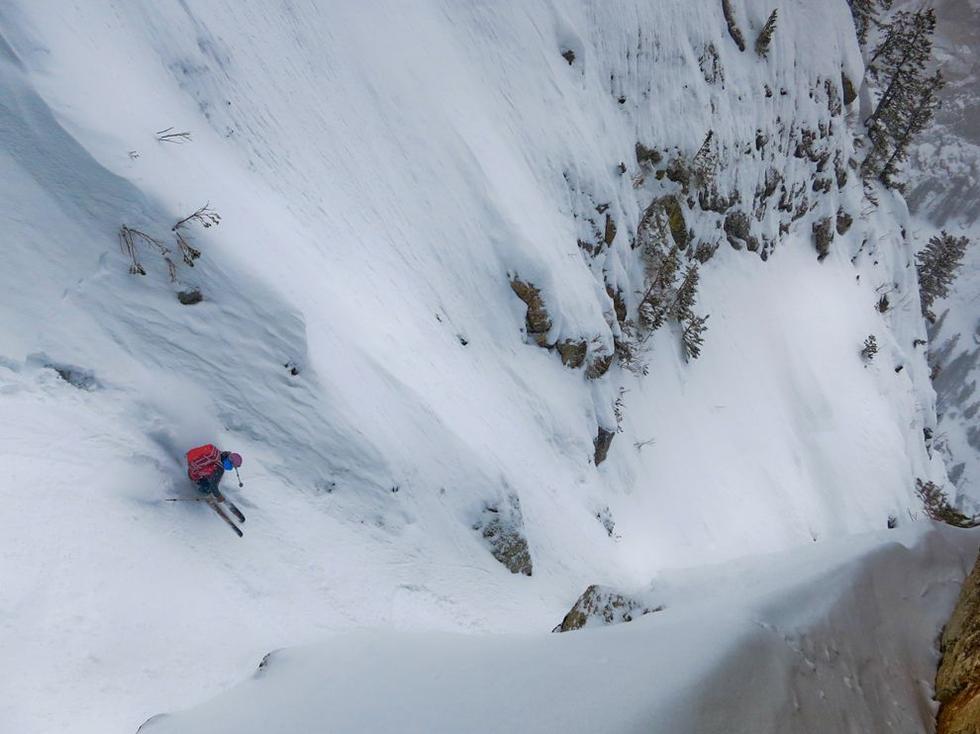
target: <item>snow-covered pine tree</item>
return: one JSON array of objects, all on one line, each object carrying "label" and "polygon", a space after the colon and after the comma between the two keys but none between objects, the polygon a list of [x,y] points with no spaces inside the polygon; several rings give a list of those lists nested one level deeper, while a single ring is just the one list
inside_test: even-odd
[{"label": "snow-covered pine tree", "polygon": [[673,286],[680,263],[680,249],[675,245],[664,255],[657,267],[656,272],[642,298],[638,307],[638,319],[640,324],[651,332],[661,327],[665,322],[669,312],[669,307],[667,301],[668,292]]},{"label": "snow-covered pine tree", "polygon": [[697,359],[700,355],[704,339],[703,335],[706,330],[706,325],[709,315],[701,316],[693,316],[687,323],[682,334],[682,345],[686,360]]},{"label": "snow-covered pine tree", "polygon": [[910,144],[917,135],[928,127],[940,105],[938,94],[946,84],[941,71],[937,70],[933,76],[923,80],[917,89],[911,90],[913,94],[907,103],[912,106],[905,110],[901,126],[892,133],[894,147],[890,156],[881,169],[880,178],[889,187],[895,187],[894,178],[899,172],[899,166],[906,159]]},{"label": "snow-covered pine tree", "polygon": [[946,297],[950,286],[954,280],[970,242],[966,237],[956,237],[943,230],[939,235],[933,236],[923,250],[916,255],[922,313],[932,323],[936,318],[931,309],[936,299]]},{"label": "snow-covered pine tree", "polygon": [[699,273],[697,264],[691,264],[686,269],[681,283],[669,308],[669,317],[678,322],[685,322],[694,318],[693,307],[696,302]]},{"label": "snow-covered pine tree", "polygon": [[[868,70],[873,78],[880,81],[883,91],[873,112],[866,121],[872,148],[861,167],[865,177],[879,176],[889,186],[895,185],[892,177],[898,163],[904,156],[912,136],[930,122],[935,109],[935,95],[929,87],[935,81],[935,77],[925,77],[925,69],[931,55],[936,22],[934,9],[929,8],[916,11],[899,11],[891,23],[885,25],[886,35],[873,54]],[[890,162],[888,173],[884,171]]]},{"label": "snow-covered pine tree", "polygon": [[756,53],[761,57],[766,58],[771,44],[773,34],[776,28],[778,9],[774,9],[759,34],[756,40],[755,47]]},{"label": "snow-covered pine tree", "polygon": [[889,10],[893,0],[848,0],[854,22],[858,40],[862,48],[866,45],[870,29],[879,23],[877,19],[879,8]]},{"label": "snow-covered pine tree", "polygon": [[878,347],[875,335],[869,335],[866,339],[860,353],[863,358],[869,361],[873,360],[878,351]]}]

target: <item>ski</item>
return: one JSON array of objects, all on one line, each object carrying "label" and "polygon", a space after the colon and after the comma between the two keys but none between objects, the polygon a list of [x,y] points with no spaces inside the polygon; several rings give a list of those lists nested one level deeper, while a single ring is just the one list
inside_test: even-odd
[{"label": "ski", "polygon": [[236,505],[228,500],[224,500],[230,510],[235,515],[239,522],[244,523],[246,519],[243,513],[238,509]]},{"label": "ski", "polygon": [[224,521],[228,526],[232,528],[239,537],[243,537],[243,532],[225,512],[219,505],[217,500],[209,497],[204,499],[207,503]]},{"label": "ski", "polygon": [[227,499],[219,490],[215,490],[215,496],[218,502],[227,505],[229,510],[235,515],[240,522],[245,523],[245,516],[237,507],[234,503]]},{"label": "ski", "polygon": [[236,505],[219,492],[207,496],[181,498],[164,498],[164,501],[168,501],[175,502],[179,501],[200,502],[205,502],[211,506],[219,516],[234,529],[239,536],[243,536],[241,529],[231,520],[220,505],[224,503],[240,523],[244,523],[246,519],[244,515]]}]

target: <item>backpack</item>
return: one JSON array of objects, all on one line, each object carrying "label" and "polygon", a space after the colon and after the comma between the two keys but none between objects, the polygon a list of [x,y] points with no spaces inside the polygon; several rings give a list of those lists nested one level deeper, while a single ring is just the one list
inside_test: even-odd
[{"label": "backpack", "polygon": [[220,453],[216,447],[212,444],[207,444],[189,450],[186,455],[188,466],[188,475],[191,480],[196,482],[212,474],[216,467],[220,465]]}]

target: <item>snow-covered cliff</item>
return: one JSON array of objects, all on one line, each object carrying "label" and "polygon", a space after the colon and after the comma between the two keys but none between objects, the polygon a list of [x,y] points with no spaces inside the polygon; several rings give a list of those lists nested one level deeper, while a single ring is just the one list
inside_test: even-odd
[{"label": "snow-covered cliff", "polygon": [[[863,189],[853,165],[862,63],[846,3],[746,0],[732,18],[749,44],[740,52],[717,2],[419,3],[14,1],[0,4],[0,234],[6,261],[0,275],[0,450],[6,471],[0,482],[0,642],[13,675],[0,682],[0,719],[18,731],[127,731],[151,713],[192,704],[242,678],[266,651],[365,625],[442,631],[547,632],[589,583],[645,588],[668,570],[845,538],[915,516],[915,478],[942,480],[946,470],[922,437],[936,423],[905,203],[892,193]],[[647,376],[626,370],[614,355],[635,321],[653,261],[674,243],[701,270],[696,312],[710,315],[701,357],[685,360],[676,323],[665,326],[639,345]],[[162,500],[189,496],[182,451],[208,440],[244,454],[243,490],[224,484],[249,518],[240,542],[198,503]],[[145,276],[132,275],[116,236],[122,225],[145,232],[176,252],[172,226],[206,202],[222,216],[220,226],[190,231],[202,255],[191,269],[177,259],[175,283],[151,246],[141,251]],[[775,6],[779,23],[766,57],[754,52],[755,38]],[[871,361],[858,354],[872,334],[881,350]],[[175,295],[198,288],[204,301],[184,306]],[[490,553],[521,566],[514,575]],[[159,130],[191,136],[160,141]],[[609,454],[596,466],[597,441]]]}]

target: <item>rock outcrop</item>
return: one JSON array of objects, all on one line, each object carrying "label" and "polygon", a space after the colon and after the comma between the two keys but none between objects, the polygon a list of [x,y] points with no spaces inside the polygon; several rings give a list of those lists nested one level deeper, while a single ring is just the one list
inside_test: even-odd
[{"label": "rock outcrop", "polygon": [[515,495],[509,495],[504,502],[486,505],[480,518],[472,527],[479,532],[487,543],[494,558],[515,574],[532,575],[533,568],[527,540],[524,534],[524,526],[519,500]]},{"label": "rock outcrop", "polygon": [[628,622],[646,614],[663,610],[662,606],[651,607],[639,600],[624,595],[608,587],[590,585],[583,593],[553,632],[568,632],[592,625],[607,625]]},{"label": "rock outcrop", "polygon": [[521,280],[517,278],[513,278],[510,283],[512,290],[527,305],[526,322],[527,334],[538,344],[545,347],[550,346],[547,339],[552,323],[544,304],[540,291],[535,285]]},{"label": "rock outcrop", "polygon": [[980,734],[980,555],[974,568],[964,583],[958,602],[941,638],[942,657],[936,680],[935,698],[940,702],[937,724],[937,734]]}]

